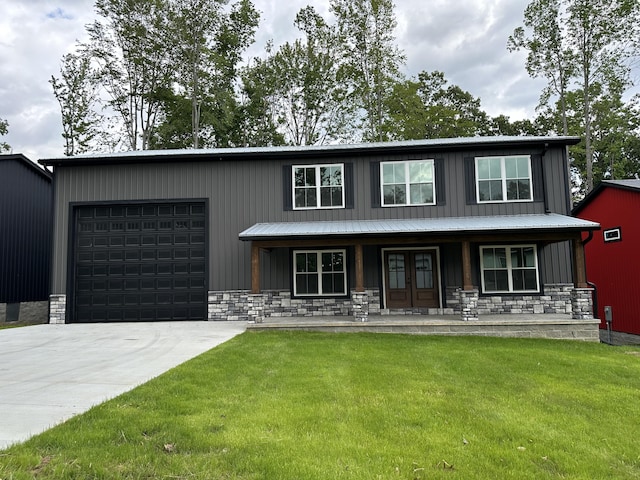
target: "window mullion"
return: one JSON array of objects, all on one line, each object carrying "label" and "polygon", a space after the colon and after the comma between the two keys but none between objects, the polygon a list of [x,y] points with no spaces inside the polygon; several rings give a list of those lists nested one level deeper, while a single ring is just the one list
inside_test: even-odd
[{"label": "window mullion", "polygon": [[411,205],[411,186],[410,169],[409,164],[410,166],[410,162],[405,162],[404,167],[405,165],[405,184],[406,194],[405,205]]},{"label": "window mullion", "polygon": [[322,273],[321,254],[318,252],[313,253],[316,257],[317,272],[316,273],[318,285],[318,295],[322,295],[323,294],[322,283]]},{"label": "window mullion", "polygon": [[322,208],[321,191],[321,185],[322,181],[320,173],[320,166],[315,166],[314,169],[315,169],[316,183],[315,190],[316,188],[316,207],[314,208]]},{"label": "window mullion", "polygon": [[507,189],[506,168],[506,161],[505,157],[501,157],[501,168],[502,196],[502,202],[507,201]]},{"label": "window mullion", "polygon": [[509,292],[513,292],[514,291],[513,286],[513,269],[511,257],[511,247],[507,247],[505,248],[506,252],[506,255],[508,276],[508,280]]}]

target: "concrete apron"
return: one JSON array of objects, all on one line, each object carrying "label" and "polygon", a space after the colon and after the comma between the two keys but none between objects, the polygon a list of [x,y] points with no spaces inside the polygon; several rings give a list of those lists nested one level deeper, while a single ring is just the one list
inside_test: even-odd
[{"label": "concrete apron", "polygon": [[0,449],[25,440],[94,406],[129,390],[194,357],[230,339],[245,330],[246,322],[159,322],[155,323],[134,323],[42,325],[0,330]]}]

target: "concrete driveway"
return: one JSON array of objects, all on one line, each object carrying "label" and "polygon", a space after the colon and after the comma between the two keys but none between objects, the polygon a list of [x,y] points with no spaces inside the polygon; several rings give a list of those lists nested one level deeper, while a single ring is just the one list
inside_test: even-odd
[{"label": "concrete driveway", "polygon": [[0,331],[0,449],[25,440],[102,402],[129,390],[190,359],[230,339],[245,330],[246,322],[158,322],[152,323],[74,324],[66,325],[37,325]]}]

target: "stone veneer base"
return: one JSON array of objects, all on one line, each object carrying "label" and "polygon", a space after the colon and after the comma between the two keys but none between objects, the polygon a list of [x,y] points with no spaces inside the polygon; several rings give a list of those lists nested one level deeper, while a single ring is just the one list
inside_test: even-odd
[{"label": "stone veneer base", "polygon": [[280,322],[275,320],[271,322],[248,324],[248,330],[287,330],[332,332],[334,333],[359,332],[413,334],[448,336],[481,336],[511,338],[538,338],[576,340],[594,342],[599,342],[599,320],[572,320],[569,315],[540,315],[540,320],[523,320],[519,318],[511,319],[506,314],[503,320],[485,320],[481,319],[474,321],[452,320],[417,320],[407,316],[402,319],[385,320],[383,316],[369,316],[368,322],[355,322],[348,320],[325,320],[299,319],[295,322]]},{"label": "stone veneer base", "polygon": [[[18,318],[13,320],[15,321],[29,323],[46,323],[48,319],[48,302],[44,301],[19,302],[19,309]],[[7,309],[7,304],[3,303],[0,303],[0,323],[12,321],[12,320],[8,318]]]},{"label": "stone veneer base", "polygon": [[49,324],[62,324],[66,323],[66,294],[51,294],[49,300]]},{"label": "stone veneer base", "polygon": [[356,321],[367,321],[368,317],[380,314],[401,315],[459,315],[463,321],[474,321],[483,315],[510,314],[572,314],[573,318],[586,319],[592,318],[592,305],[590,299],[591,289],[574,289],[573,284],[547,284],[540,295],[482,295],[477,290],[465,291],[457,287],[447,287],[445,292],[446,298],[446,307],[436,308],[381,309],[380,290],[376,288],[368,289],[363,292],[352,291],[350,297],[334,298],[292,298],[290,291],[266,290],[259,294],[251,294],[245,290],[209,292],[208,305],[208,319],[216,321],[233,320],[261,321],[265,318],[278,317],[316,317],[320,316],[349,317]]}]

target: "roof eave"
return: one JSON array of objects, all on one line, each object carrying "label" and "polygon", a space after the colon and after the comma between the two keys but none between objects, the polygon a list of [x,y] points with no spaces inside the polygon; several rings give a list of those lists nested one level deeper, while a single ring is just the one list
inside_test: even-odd
[{"label": "roof eave", "polygon": [[233,148],[202,150],[187,150],[128,152],[70,157],[64,157],[40,160],[39,164],[47,166],[69,166],[130,163],[162,163],[180,161],[214,161],[254,159],[258,157],[262,159],[295,157],[316,158],[331,156],[338,157],[365,155],[383,152],[387,154],[422,152],[477,150],[479,146],[496,147],[513,147],[524,146],[544,148],[553,145],[573,145],[579,143],[580,137],[526,137],[467,137],[450,139],[398,142],[389,142],[298,147],[277,147]]},{"label": "roof eave", "polygon": [[570,236],[582,232],[594,231],[602,229],[599,224],[589,226],[576,226],[535,228],[493,229],[489,230],[485,229],[475,229],[448,231],[410,231],[400,232],[396,231],[385,233],[377,232],[373,233],[361,232],[339,232],[335,233],[329,232],[324,233],[312,232],[305,234],[298,233],[269,235],[244,235],[241,233],[238,238],[242,241],[283,241],[297,239],[330,238],[335,239],[370,238],[409,237],[415,236],[426,237],[447,237],[479,235],[497,237],[503,236],[507,234],[511,235],[532,234],[530,233],[543,234],[556,233]]}]

